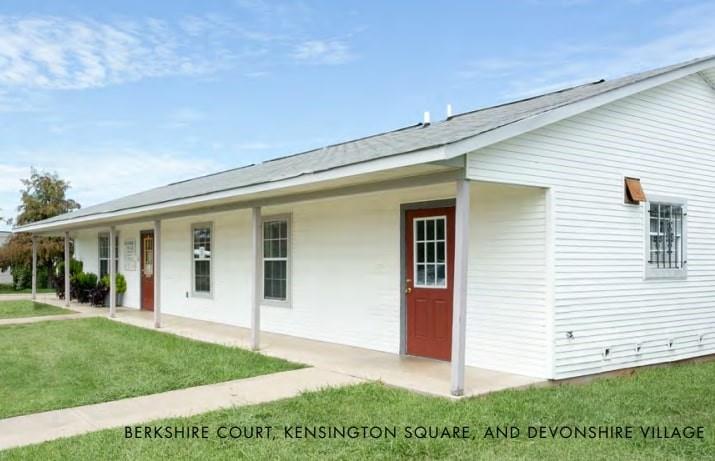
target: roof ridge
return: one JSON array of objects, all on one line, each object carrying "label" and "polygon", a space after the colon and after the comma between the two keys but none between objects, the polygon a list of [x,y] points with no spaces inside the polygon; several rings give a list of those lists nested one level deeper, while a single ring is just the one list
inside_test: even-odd
[{"label": "roof ridge", "polygon": [[169,183],[163,186],[157,186],[160,187],[164,187],[168,186],[175,185],[198,179],[209,177],[221,174],[239,170],[249,168],[257,165],[253,163],[241,166],[218,171],[190,178]]},{"label": "roof ridge", "polygon": [[474,110],[460,113],[449,117],[445,120],[450,120],[459,117],[497,108],[541,98],[547,96],[561,93],[588,86],[600,84],[606,82],[606,78],[602,78],[599,80],[585,83],[568,87],[562,88],[548,92],[539,94],[494,105],[482,107]]},{"label": "roof ridge", "polygon": [[297,153],[286,155],[265,160],[261,164],[269,163],[317,151],[335,147],[342,145],[360,141],[392,133],[403,131],[425,125],[422,123],[418,123],[416,124],[410,125],[399,128],[357,138],[348,140],[311,149]]}]

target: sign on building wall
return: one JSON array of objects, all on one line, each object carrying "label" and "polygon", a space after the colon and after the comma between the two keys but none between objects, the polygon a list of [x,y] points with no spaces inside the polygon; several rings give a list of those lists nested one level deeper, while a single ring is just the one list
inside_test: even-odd
[{"label": "sign on building wall", "polygon": [[136,270],[137,258],[137,244],[136,239],[131,238],[124,241],[124,271],[132,271]]}]

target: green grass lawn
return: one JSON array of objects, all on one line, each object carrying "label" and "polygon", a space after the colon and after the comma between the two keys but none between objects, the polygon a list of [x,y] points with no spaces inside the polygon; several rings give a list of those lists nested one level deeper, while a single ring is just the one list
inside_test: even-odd
[{"label": "green grass lawn", "polygon": [[[31,289],[29,288],[17,290],[12,285],[8,284],[0,284],[0,294],[22,294],[31,293]],[[56,291],[52,288],[38,288],[37,291],[39,293],[50,293]]]},{"label": "green grass lawn", "polygon": [[0,418],[55,409],[113,400],[299,368],[302,366],[240,349],[205,343],[115,322],[101,317],[0,327]]},{"label": "green grass lawn", "polygon": [[[107,430],[9,451],[3,454],[8,459],[367,459],[598,459],[606,460],[712,459],[715,454],[715,362],[645,370],[632,376],[601,379],[585,384],[502,392],[455,402],[416,394],[375,384],[367,384],[306,394],[299,397],[271,403],[206,413],[195,417],[171,419],[150,423],[154,425],[187,426],[208,426],[209,439],[190,440],[180,439],[125,439],[123,429]],[[634,439],[528,439],[528,426],[610,426],[705,426],[705,439],[645,439],[638,434]],[[282,428],[292,425],[315,426],[397,426],[399,433],[397,438],[377,439],[286,439]],[[456,426],[471,426],[476,437],[472,439],[407,439],[404,435],[406,426]],[[220,426],[257,426],[270,425],[276,438],[272,440],[219,439],[215,434]],[[489,439],[483,437],[486,426],[509,425],[520,428],[521,437],[513,439]]]},{"label": "green grass lawn", "polygon": [[29,317],[55,315],[75,313],[73,311],[50,305],[42,303],[34,302],[30,300],[0,300],[0,319]]}]

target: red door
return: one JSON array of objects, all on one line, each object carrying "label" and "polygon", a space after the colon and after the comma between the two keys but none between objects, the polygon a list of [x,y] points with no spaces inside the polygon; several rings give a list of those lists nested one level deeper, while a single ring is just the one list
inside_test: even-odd
[{"label": "red door", "polygon": [[141,309],[152,311],[154,310],[154,235],[153,231],[141,231]]},{"label": "red door", "polygon": [[406,211],[406,275],[407,337],[406,346],[408,354],[450,361],[451,355],[451,347],[453,291],[454,235],[454,207]]}]

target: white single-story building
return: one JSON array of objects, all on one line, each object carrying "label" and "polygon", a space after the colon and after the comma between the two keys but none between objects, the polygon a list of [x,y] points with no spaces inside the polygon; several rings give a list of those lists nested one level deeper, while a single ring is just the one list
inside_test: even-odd
[{"label": "white single-story building", "polygon": [[401,354],[422,356],[452,362],[452,393],[461,393],[465,365],[556,380],[715,353],[715,56],[607,81],[600,81],[393,131],[164,186],[17,228],[38,235],[66,235],[87,272],[121,272],[128,280],[124,306],[155,311],[155,324],[160,325],[160,312],[252,328],[257,348],[260,330]]}]

